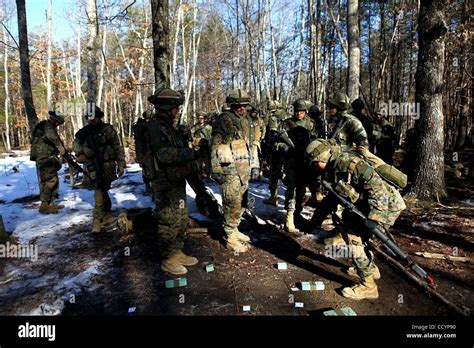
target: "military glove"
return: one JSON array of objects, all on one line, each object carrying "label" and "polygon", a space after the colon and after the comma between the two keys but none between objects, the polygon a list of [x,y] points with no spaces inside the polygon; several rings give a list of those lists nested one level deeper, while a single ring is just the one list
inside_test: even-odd
[{"label": "military glove", "polygon": [[251,172],[250,179],[253,181],[255,181],[259,179],[260,173],[260,169],[257,167],[253,168],[252,167]]},{"label": "military glove", "polygon": [[221,184],[223,183],[223,175],[220,173],[212,173],[211,176],[212,179],[218,183]]}]

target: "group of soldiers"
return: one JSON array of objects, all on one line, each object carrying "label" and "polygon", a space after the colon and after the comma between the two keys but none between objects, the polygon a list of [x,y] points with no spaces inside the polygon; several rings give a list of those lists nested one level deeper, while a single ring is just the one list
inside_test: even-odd
[{"label": "group of soldiers", "polygon": [[[327,122],[317,106],[307,100],[299,99],[293,102],[290,115],[279,101],[272,100],[267,103],[268,114],[262,118],[259,110],[251,105],[251,98],[245,90],[239,89],[230,92],[220,113],[208,118],[206,113],[197,113],[197,123],[188,131],[176,125],[184,99],[180,92],[165,88],[157,91],[147,99],[154,107],[154,112],[146,112],[134,128],[137,160],[142,168],[144,182],[153,193],[159,250],[163,258],[161,270],[177,275],[187,274],[187,267],[198,264],[198,258],[184,254],[183,249],[188,220],[186,197],[186,182],[198,171],[202,179],[219,183],[222,200],[222,228],[226,247],[240,254],[248,251],[251,245],[250,238],[238,229],[244,211],[247,207],[249,182],[260,178],[264,171],[268,174],[270,195],[263,203],[278,206],[278,186],[281,179],[285,185],[285,203],[286,215],[284,230],[288,233],[298,233],[297,225],[318,229],[330,213],[335,225],[334,236],[325,242],[332,245],[349,245],[354,266],[347,272],[360,278],[358,284],[342,289],[343,296],[354,299],[378,299],[378,291],[375,281],[380,275],[367,244],[371,228],[389,229],[405,206],[402,198],[395,184],[376,169],[392,160],[378,158],[370,150],[384,148],[377,133],[388,136],[382,120],[369,126],[369,122],[361,120],[364,115],[357,107],[357,101],[352,102],[353,116],[348,96],[342,93],[333,94],[326,102],[330,114]],[[124,152],[113,126],[102,122],[103,112],[97,107],[87,115],[89,124],[77,132],[73,147],[78,162],[82,163],[95,186],[95,202],[92,231],[96,233],[114,220],[108,191],[113,180],[123,175],[125,167]],[[60,167],[59,156],[66,152],[55,129],[65,120],[53,111],[49,119],[38,124],[33,135],[33,143],[41,187],[41,213],[55,213],[62,207],[53,204],[58,182],[57,171]],[[369,219],[364,223],[348,210],[341,208],[331,195],[324,196],[323,181],[334,187],[339,194],[354,203]],[[311,220],[304,219],[301,213],[307,204],[318,206]],[[307,190],[312,195],[306,198]]]}]

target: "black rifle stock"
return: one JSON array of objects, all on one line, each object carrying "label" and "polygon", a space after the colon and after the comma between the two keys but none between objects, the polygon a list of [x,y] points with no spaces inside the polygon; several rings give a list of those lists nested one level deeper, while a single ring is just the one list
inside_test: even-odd
[{"label": "black rifle stock", "polygon": [[[419,276],[429,284],[433,284],[434,280],[432,276],[426,272],[423,268],[416,263],[407,255],[403,251],[397,244],[395,244],[378,226],[370,231],[391,251],[398,257],[407,263],[410,268]],[[328,181],[322,180],[323,186],[335,196],[341,205],[348,209],[352,212],[358,215],[364,222],[368,220],[366,216],[356,208],[354,204],[350,202],[336,192]]]}]

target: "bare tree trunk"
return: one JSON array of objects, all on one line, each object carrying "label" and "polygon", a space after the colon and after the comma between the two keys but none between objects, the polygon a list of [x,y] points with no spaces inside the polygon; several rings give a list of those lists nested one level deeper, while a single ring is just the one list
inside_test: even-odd
[{"label": "bare tree trunk", "polygon": [[88,90],[87,103],[96,103],[97,93],[97,47],[98,27],[97,8],[96,4],[96,0],[88,0],[86,9],[88,18],[88,30],[87,53],[87,82]]},{"label": "bare tree trunk", "polygon": [[168,0],[150,0],[152,13],[152,26],[153,48],[154,59],[155,81],[155,90],[161,88],[170,86],[170,82],[169,73],[170,69],[169,39],[169,23],[168,19],[169,13],[169,5]]},{"label": "bare tree trunk", "polygon": [[104,74],[106,62],[105,52],[106,52],[107,29],[107,24],[105,24],[102,33],[102,43],[100,55],[101,57],[101,63],[99,77],[99,85],[98,90],[97,105],[99,106],[103,105],[101,103],[102,99],[104,80]]},{"label": "bare tree trunk", "polygon": [[4,77],[5,99],[4,107],[5,117],[5,141],[6,151],[9,152],[11,151],[10,135],[9,112],[9,105],[10,101],[9,88],[8,65],[8,56],[7,35],[6,30],[7,29],[3,28],[3,32],[4,50]]},{"label": "bare tree trunk", "polygon": [[266,65],[266,5],[263,11],[262,25],[261,32],[262,36],[261,37],[262,63],[261,67],[263,71],[263,76],[265,92],[268,101],[272,99],[269,86],[267,70]]},{"label": "bare tree trunk", "polygon": [[182,18],[182,13],[181,0],[179,0],[177,6],[177,12],[176,27],[174,35],[173,53],[173,57],[172,61],[170,79],[170,88],[173,89],[175,88],[175,78],[177,63],[177,48],[180,29]]},{"label": "bare tree trunk", "polygon": [[347,93],[350,99],[353,100],[359,97],[360,60],[359,33],[358,13],[359,7],[359,0],[348,0],[348,20],[347,25],[349,53],[348,76],[348,82]]},{"label": "bare tree trunk", "polygon": [[48,30],[47,53],[47,100],[48,110],[53,110],[52,100],[51,77],[51,70],[52,48],[52,39],[51,35],[52,27],[52,0],[49,0],[49,2],[47,14]]},{"label": "bare tree trunk", "polygon": [[32,132],[38,120],[34,105],[31,84],[28,41],[25,0],[16,0],[18,22],[19,44],[21,75],[21,80],[24,103],[30,130]]},{"label": "bare tree trunk", "polygon": [[269,18],[270,32],[271,45],[272,55],[273,79],[273,97],[274,99],[278,99],[279,93],[278,74],[279,76],[278,69],[278,65],[276,51],[274,32],[272,16],[272,14],[269,0],[266,0],[267,9]]},{"label": "bare tree trunk", "polygon": [[412,191],[418,199],[427,199],[447,196],[444,175],[444,135],[442,101],[445,42],[444,35],[447,30],[445,19],[445,14],[447,3],[443,0],[428,0],[421,3],[418,21],[418,64],[416,74],[416,93],[415,100],[420,106],[420,118],[417,122],[417,131],[416,156]]},{"label": "bare tree trunk", "polygon": [[78,23],[77,28],[77,52],[76,73],[76,83],[75,81],[76,89],[76,98],[77,98],[83,97],[81,86],[82,85],[81,76],[81,28],[80,23]]},{"label": "bare tree trunk", "polygon": [[71,98],[71,87],[69,79],[69,71],[68,66],[66,60],[66,55],[64,47],[62,47],[63,61],[64,75],[65,75],[68,100],[72,99]]}]

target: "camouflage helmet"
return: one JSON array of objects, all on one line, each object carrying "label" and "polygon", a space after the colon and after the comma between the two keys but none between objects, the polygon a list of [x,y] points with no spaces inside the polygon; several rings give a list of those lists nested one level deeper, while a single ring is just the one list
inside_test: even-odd
[{"label": "camouflage helmet", "polygon": [[356,110],[360,110],[364,109],[364,103],[361,98],[358,98],[351,102],[352,109]]},{"label": "camouflage helmet", "polygon": [[281,103],[277,100],[269,100],[267,104],[267,109],[270,111],[275,111],[283,108]]},{"label": "camouflage helmet", "polygon": [[250,97],[247,91],[240,89],[236,89],[232,91],[231,91],[227,97],[226,99],[226,103],[231,106],[234,105],[249,105],[250,103]]},{"label": "camouflage helmet", "polygon": [[208,115],[207,114],[207,113],[203,111],[198,111],[200,112],[197,112],[196,116],[197,118],[202,117],[204,117],[206,119]]},{"label": "camouflage helmet", "polygon": [[184,103],[184,99],[183,94],[179,92],[168,88],[163,88],[158,90],[152,95],[148,97],[148,101],[153,104],[156,108],[160,110],[169,111],[176,107],[178,107]]},{"label": "camouflage helmet", "polygon": [[294,112],[295,111],[303,111],[308,112],[312,105],[312,103],[308,100],[302,99],[298,99],[292,104]]},{"label": "camouflage helmet", "polygon": [[340,152],[341,150],[340,146],[337,145],[335,139],[331,139],[327,140],[323,139],[316,139],[309,144],[306,148],[306,155],[310,163],[315,162],[322,162],[327,163],[332,154]]},{"label": "camouflage helmet", "polygon": [[50,120],[54,121],[60,125],[64,124],[65,120],[64,121],[64,116],[60,114],[55,111],[48,111],[49,117]]},{"label": "camouflage helmet", "polygon": [[349,108],[350,102],[349,98],[345,93],[339,92],[332,95],[328,98],[326,102],[328,105],[332,105],[336,107],[339,110],[346,110]]}]

